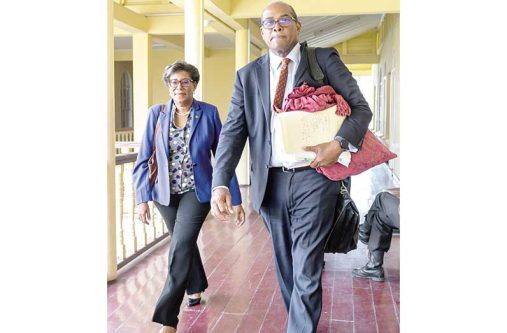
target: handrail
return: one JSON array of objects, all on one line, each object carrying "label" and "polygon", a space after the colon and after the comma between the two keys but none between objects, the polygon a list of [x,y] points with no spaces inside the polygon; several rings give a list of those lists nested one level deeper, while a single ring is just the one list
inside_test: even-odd
[{"label": "handrail", "polygon": [[140,144],[141,143],[130,141],[118,141],[116,142],[115,143],[115,148],[139,148]]},{"label": "handrail", "polygon": [[116,155],[120,155],[126,153],[126,152],[131,153],[138,150],[140,143],[131,141],[116,141],[115,144]]},{"label": "handrail", "polygon": [[115,165],[120,165],[136,161],[138,153],[136,152],[131,152],[133,153],[117,154],[116,155]]}]

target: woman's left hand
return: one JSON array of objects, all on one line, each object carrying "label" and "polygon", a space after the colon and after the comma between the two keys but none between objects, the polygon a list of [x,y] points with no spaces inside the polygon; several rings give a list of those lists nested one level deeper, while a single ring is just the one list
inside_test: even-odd
[{"label": "woman's left hand", "polygon": [[233,206],[233,209],[236,216],[236,220],[235,222],[237,226],[241,226],[244,223],[245,219],[245,213],[243,209],[242,205],[236,205],[238,206]]}]

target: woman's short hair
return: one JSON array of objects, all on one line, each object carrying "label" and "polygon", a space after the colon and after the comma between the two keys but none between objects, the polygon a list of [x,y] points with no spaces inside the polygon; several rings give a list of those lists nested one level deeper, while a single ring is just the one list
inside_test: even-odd
[{"label": "woman's short hair", "polygon": [[166,85],[168,85],[171,76],[175,73],[180,71],[184,71],[188,73],[193,81],[197,84],[200,79],[200,75],[198,69],[194,66],[182,60],[178,60],[172,64],[165,67],[163,74],[163,80]]}]

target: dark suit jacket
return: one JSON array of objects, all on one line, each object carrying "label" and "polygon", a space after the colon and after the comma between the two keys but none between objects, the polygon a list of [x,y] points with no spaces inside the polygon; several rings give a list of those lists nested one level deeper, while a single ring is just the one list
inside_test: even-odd
[{"label": "dark suit jacket", "polygon": [[[160,112],[161,105],[154,105],[148,110],[149,114],[133,173],[136,200],[138,204],[143,202],[156,201],[163,205],[169,205],[170,199],[169,167],[168,163],[169,153],[169,130],[172,119],[171,113],[173,102],[171,99],[167,104],[164,112]],[[190,153],[193,164],[195,190],[198,201],[202,203],[210,203],[212,173],[211,152],[215,153],[221,128],[221,123],[217,108],[213,105],[194,99],[192,106],[194,119],[192,125],[189,146]],[[156,140],[156,150],[158,174],[154,185],[151,189],[149,182],[149,176],[148,161],[152,153],[154,132],[158,118],[160,125]],[[233,205],[241,205],[241,195],[237,179],[233,172],[227,183],[231,191]]]},{"label": "dark suit jacket", "polygon": [[[271,119],[269,79],[269,55],[266,54],[237,71],[232,98],[227,119],[223,127],[220,137],[216,155],[216,164],[214,168],[212,187],[223,185],[227,186],[239,161],[247,138],[249,139],[251,162],[251,182],[252,204],[254,209],[259,212],[266,188],[271,151],[271,142],[270,123]],[[334,48],[316,48],[317,61],[325,75],[325,84],[331,85],[350,105],[352,112],[350,116],[345,120],[337,134],[348,140],[351,144],[359,148],[372,116],[372,112],[358,87],[356,82]],[[318,87],[318,83],[310,75],[306,52],[306,43],[301,43],[301,60],[295,74],[294,86],[299,86],[305,82],[311,86]]]}]

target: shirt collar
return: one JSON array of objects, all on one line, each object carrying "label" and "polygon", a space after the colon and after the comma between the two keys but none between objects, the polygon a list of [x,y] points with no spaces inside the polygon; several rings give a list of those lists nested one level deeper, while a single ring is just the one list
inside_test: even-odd
[{"label": "shirt collar", "polygon": [[[287,58],[292,59],[290,60],[296,64],[299,63],[301,55],[300,46],[298,42],[286,57]],[[277,55],[270,50],[269,52],[269,56],[270,66],[272,69],[277,70],[280,66],[283,59],[283,58]]]}]

